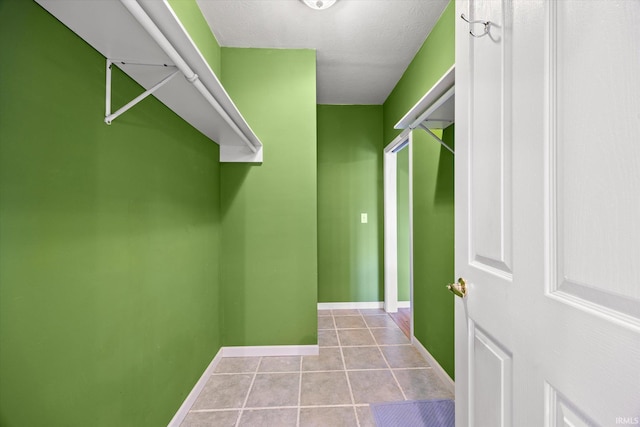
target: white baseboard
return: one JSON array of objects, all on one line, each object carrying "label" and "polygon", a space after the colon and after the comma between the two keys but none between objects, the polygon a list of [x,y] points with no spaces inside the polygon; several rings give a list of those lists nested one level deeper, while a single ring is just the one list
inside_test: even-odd
[{"label": "white baseboard", "polygon": [[339,309],[370,309],[383,308],[384,302],[336,302],[334,303],[318,303],[318,310]]},{"label": "white baseboard", "polygon": [[448,374],[441,366],[436,360],[429,352],[420,342],[414,335],[411,341],[413,345],[425,358],[431,366],[436,374],[443,382],[447,388],[451,393],[455,395],[455,383]]},{"label": "white baseboard", "polygon": [[222,358],[222,349],[220,349],[203,373],[174,416],[169,423],[167,427],[179,427],[202,390],[205,387],[206,383],[217,365]]},{"label": "white baseboard", "polygon": [[238,346],[224,347],[221,349],[222,357],[260,357],[283,356],[313,356],[319,354],[319,345],[305,345],[301,346],[289,345],[283,345],[281,346]]},{"label": "white baseboard", "polygon": [[398,301],[397,303],[397,307],[400,308],[410,308],[410,305],[411,307],[410,301]]}]

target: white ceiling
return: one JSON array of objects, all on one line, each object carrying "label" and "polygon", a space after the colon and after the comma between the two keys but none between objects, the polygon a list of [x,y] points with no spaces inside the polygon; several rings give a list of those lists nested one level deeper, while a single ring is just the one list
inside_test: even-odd
[{"label": "white ceiling", "polygon": [[204,16],[221,46],[231,47],[280,48],[309,48],[317,50],[317,104],[382,104],[398,81],[447,5],[448,0],[338,0],[336,4],[327,10],[319,11],[311,9],[298,0],[197,0]]}]

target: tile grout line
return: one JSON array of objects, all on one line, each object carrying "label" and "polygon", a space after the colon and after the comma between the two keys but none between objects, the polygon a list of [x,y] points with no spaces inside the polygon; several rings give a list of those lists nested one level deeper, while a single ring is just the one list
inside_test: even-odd
[{"label": "tile grout line", "polygon": [[402,396],[406,402],[408,400],[406,395],[397,378],[390,364],[387,359],[378,342],[375,336],[371,330],[371,328],[368,328],[369,332],[373,339],[376,344],[376,346],[381,354],[390,371],[393,378],[401,392]]},{"label": "tile grout line", "polygon": [[346,366],[346,363],[343,352],[340,337],[338,331],[337,324],[335,320],[335,316],[333,316],[333,309],[332,311],[332,318],[333,320],[339,347],[342,362],[343,362],[344,371],[350,395],[352,406],[356,420],[357,427],[361,427],[360,426],[359,420],[357,416],[357,411],[355,405],[355,401],[352,388],[351,386],[349,377]]},{"label": "tile grout line", "polygon": [[[295,374],[301,371],[271,371],[258,372],[258,375],[275,374]],[[424,370],[433,369],[429,365],[424,367],[405,367],[391,368],[397,370]],[[345,371],[374,371],[387,370],[387,368],[350,368]],[[302,371],[304,373],[326,373],[339,372],[344,369],[335,369],[333,370],[316,370]],[[234,375],[251,374],[246,372],[241,372],[237,373],[233,373],[215,374],[221,376],[229,376]],[[378,347],[376,346],[361,346],[364,347]],[[337,347],[330,347],[333,348],[339,348]]]},{"label": "tile grout line", "polygon": [[[346,361],[343,356],[343,360],[345,369],[345,374],[347,378],[352,396],[353,409],[356,421],[358,427],[360,427],[360,421],[358,415],[357,408],[355,405],[355,399],[352,392],[348,372],[349,372],[346,367]],[[366,324],[366,322],[363,315],[358,310],[359,314],[360,319],[361,318],[362,322]],[[343,355],[343,350],[341,345],[341,354]],[[336,328],[336,332],[337,334],[337,330]]]},{"label": "tile grout line", "polygon": [[249,396],[251,392],[261,364],[264,357],[260,357],[252,378],[249,388],[241,409],[240,410],[238,418],[236,422],[235,427],[238,427],[244,412],[244,410],[248,401]]},{"label": "tile grout line", "polygon": [[[412,347],[412,344],[381,344],[377,346],[383,347],[398,346]],[[342,347],[372,347],[377,345],[373,345],[369,344],[366,344],[362,345],[342,345]],[[337,348],[340,346],[320,346],[323,348]],[[213,375],[217,375],[224,374],[226,373],[216,373]],[[359,329],[362,330],[367,330],[365,329]],[[342,330],[346,330],[344,329],[339,329]]]},{"label": "tile grout line", "polygon": [[298,401],[297,414],[297,418],[296,427],[300,427],[301,404],[301,396],[302,374],[302,370],[303,360],[304,356],[300,356],[300,360],[299,369],[300,369],[299,376],[299,386]]},{"label": "tile grout line", "polygon": [[[330,408],[340,407],[341,408],[364,407],[368,407],[369,404],[325,404],[321,405],[301,405],[300,408],[305,409]],[[216,409],[200,409],[191,411],[191,412],[198,413],[227,412],[232,411],[240,411],[244,408],[214,408]],[[265,407],[253,407],[245,408],[247,410],[272,410],[291,409],[295,409],[299,407],[295,406],[267,406]]]},{"label": "tile grout line", "polygon": [[[394,330],[398,328],[388,328],[385,326],[370,326],[372,327],[360,328],[339,328],[342,329],[389,329]],[[334,329],[330,328],[318,328],[319,331],[331,331]],[[356,316],[352,316],[350,317],[354,317]]]}]

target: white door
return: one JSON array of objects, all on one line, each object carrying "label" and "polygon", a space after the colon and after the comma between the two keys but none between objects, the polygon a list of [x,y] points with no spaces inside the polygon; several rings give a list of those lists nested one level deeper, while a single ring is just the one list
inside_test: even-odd
[{"label": "white door", "polygon": [[[456,426],[496,427],[501,426],[611,426],[640,424],[640,0],[466,0],[456,2],[456,275],[467,279],[468,295],[456,300]],[[467,24],[460,16],[463,12],[469,20],[491,21],[485,36],[483,23]]]}]

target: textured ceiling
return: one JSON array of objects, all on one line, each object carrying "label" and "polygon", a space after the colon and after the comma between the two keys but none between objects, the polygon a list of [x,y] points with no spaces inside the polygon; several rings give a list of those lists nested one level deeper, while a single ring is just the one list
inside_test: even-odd
[{"label": "textured ceiling", "polygon": [[322,104],[382,104],[402,75],[448,3],[448,0],[338,0],[335,5],[324,11],[312,10],[298,0],[196,0],[220,45],[228,47],[286,48],[309,48],[317,50],[317,103]]}]

